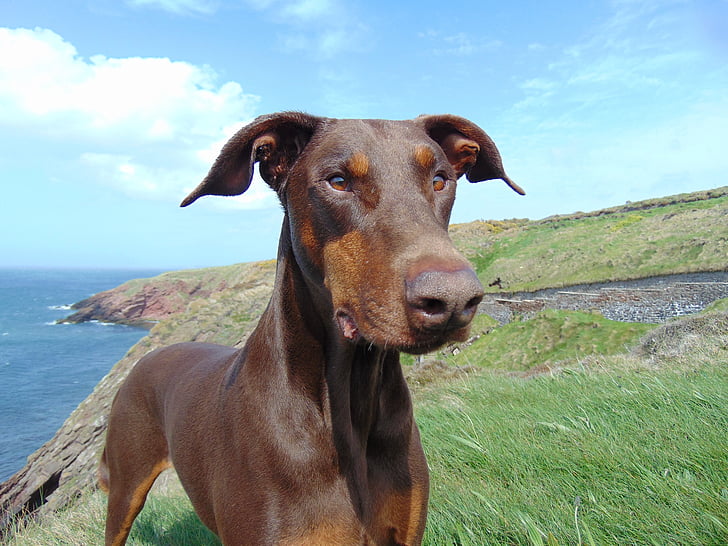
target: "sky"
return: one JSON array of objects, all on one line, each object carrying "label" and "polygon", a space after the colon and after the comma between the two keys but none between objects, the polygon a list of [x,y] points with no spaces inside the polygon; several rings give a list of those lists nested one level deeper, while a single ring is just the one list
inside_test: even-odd
[{"label": "sky", "polygon": [[275,257],[282,214],[274,194],[257,175],[246,195],[237,198],[207,197],[184,209],[178,203],[203,178],[226,139],[255,116],[285,110],[299,110],[326,117],[408,119],[420,114],[453,113],[479,124],[497,143],[507,172],[528,194],[520,197],[499,180],[470,185],[462,178],[452,220],[457,223],[482,219],[539,218],[618,205],[626,202],[728,185],[728,0],[611,0],[535,1],[223,0],[1,0],[0,11],[0,267],[127,268],[174,269],[223,265]]}]

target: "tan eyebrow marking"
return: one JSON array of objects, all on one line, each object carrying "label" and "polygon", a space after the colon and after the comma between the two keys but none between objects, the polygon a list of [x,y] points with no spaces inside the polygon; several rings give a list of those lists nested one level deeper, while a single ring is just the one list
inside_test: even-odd
[{"label": "tan eyebrow marking", "polygon": [[361,152],[356,152],[347,162],[347,167],[349,171],[354,177],[361,178],[367,176],[369,169],[369,159],[367,155]]},{"label": "tan eyebrow marking", "polygon": [[431,168],[435,162],[435,158],[434,154],[430,148],[426,146],[421,145],[416,147],[414,155],[416,162],[421,166],[425,168]]}]

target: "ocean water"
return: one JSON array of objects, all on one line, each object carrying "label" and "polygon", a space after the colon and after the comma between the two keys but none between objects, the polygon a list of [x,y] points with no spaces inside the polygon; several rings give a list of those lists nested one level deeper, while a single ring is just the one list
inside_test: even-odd
[{"label": "ocean water", "polygon": [[117,286],[130,279],[157,275],[162,271],[68,270],[22,270],[0,269],[0,483],[24,466],[28,456],[53,436],[63,422],[118,360],[146,333],[144,329],[100,323],[70,324],[54,324],[71,313],[70,305],[95,293]]}]

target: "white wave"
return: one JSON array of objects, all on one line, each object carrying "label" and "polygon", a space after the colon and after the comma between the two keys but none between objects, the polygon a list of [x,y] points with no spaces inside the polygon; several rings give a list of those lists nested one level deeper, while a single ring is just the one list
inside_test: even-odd
[{"label": "white wave", "polygon": [[48,306],[49,311],[50,310],[67,311],[72,310],[72,306],[70,304],[66,304],[64,305],[56,305]]},{"label": "white wave", "polygon": [[93,320],[86,321],[91,324],[95,324],[101,326],[117,326],[117,324],[112,322],[106,322],[100,321],[96,319],[93,319]]}]

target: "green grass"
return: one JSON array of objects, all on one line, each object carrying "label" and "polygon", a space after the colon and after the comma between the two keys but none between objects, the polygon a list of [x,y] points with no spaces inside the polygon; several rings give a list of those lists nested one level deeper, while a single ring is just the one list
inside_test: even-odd
[{"label": "green grass", "polygon": [[560,361],[599,354],[610,355],[622,352],[655,326],[654,325],[611,321],[596,313],[552,310],[546,310],[538,313],[530,320],[512,322],[481,337],[473,343],[472,348],[447,359],[453,365],[472,365],[501,370],[524,371],[538,365],[547,366]]},{"label": "green grass", "polygon": [[[418,395],[417,416],[431,469],[432,490],[425,545],[543,544],[726,544],[728,536],[728,367],[680,372],[666,371],[653,375],[630,370],[619,374],[580,372],[526,380],[485,373],[442,384]],[[186,498],[153,496],[135,524],[130,545],[185,544],[217,544],[193,513]],[[79,506],[68,510],[53,522],[29,530],[26,535],[10,541],[8,545],[95,544],[102,540],[103,496],[97,492]]]},{"label": "green grass", "polygon": [[728,540],[728,372],[724,368],[685,373],[665,372],[653,377],[635,371],[616,374],[582,372],[525,380],[487,374],[472,377],[431,392],[418,404],[418,420],[432,473],[432,493],[426,544],[538,544],[540,540],[564,545],[588,541],[597,544],[725,544]]},{"label": "green grass", "polygon": [[[505,290],[514,291],[565,286],[584,283],[631,279],[666,274],[724,270],[728,251],[728,225],[725,220],[728,204],[727,187],[712,191],[644,202],[587,214],[581,213],[537,221],[477,222],[451,227],[452,239],[473,263],[480,278],[486,284],[500,277]],[[489,291],[500,291],[496,286]]]},{"label": "green grass", "polygon": [[728,298],[722,298],[724,299],[717,300],[713,302],[706,307],[705,311],[728,312]]},{"label": "green grass", "polygon": [[[717,310],[654,327],[638,340],[632,325],[617,324],[586,313],[545,312],[531,321],[497,329],[450,359],[469,355],[468,360],[487,363],[491,353],[522,345],[522,354],[529,353],[529,339],[560,339],[559,343],[544,342],[560,365],[561,373],[538,374],[528,379],[500,370],[469,366],[468,373],[450,373],[457,368],[449,366],[422,382],[413,373],[415,409],[431,471],[431,495],[425,545],[656,544],[716,545],[728,542],[728,314]],[[185,496],[153,494],[133,528],[129,545],[213,545],[218,543],[198,520]],[[105,497],[94,491],[57,516],[20,528],[7,544],[14,546],[97,544],[102,541]],[[631,349],[579,356],[578,344],[600,351],[625,343]],[[501,357],[501,367],[513,360]],[[487,330],[487,320],[478,325]]]},{"label": "green grass", "polygon": [[[186,496],[180,494],[169,496],[151,493],[142,512],[135,521],[127,544],[135,546],[219,546],[220,542],[215,535],[204,526],[194,512],[190,503]],[[87,494],[53,518],[45,518],[42,525],[32,523],[20,525],[15,534],[4,543],[8,546],[89,546],[103,543],[106,506],[106,496],[99,490]]]}]

